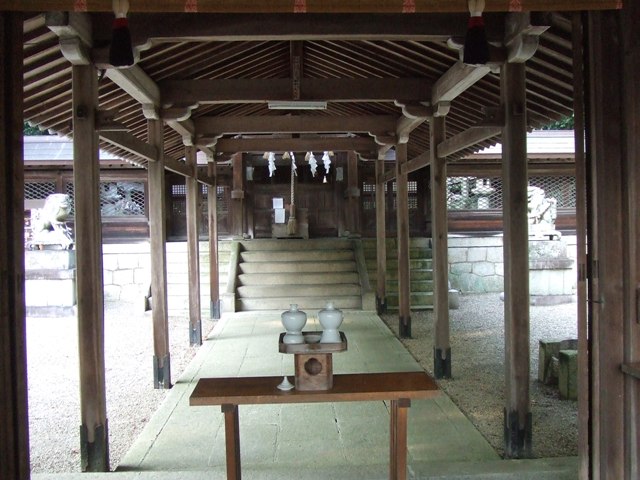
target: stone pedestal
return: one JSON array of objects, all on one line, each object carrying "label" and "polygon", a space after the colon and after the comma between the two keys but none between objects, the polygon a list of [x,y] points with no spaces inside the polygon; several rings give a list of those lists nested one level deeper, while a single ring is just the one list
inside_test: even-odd
[{"label": "stone pedestal", "polygon": [[70,315],[75,314],[76,296],[76,271],[75,266],[76,252],[72,250],[26,250],[25,255],[25,293],[26,311],[28,316],[52,317]]},{"label": "stone pedestal", "polygon": [[573,260],[568,257],[566,244],[560,239],[529,239],[530,301],[531,305],[553,305],[573,302],[574,288],[576,280],[573,270]]}]

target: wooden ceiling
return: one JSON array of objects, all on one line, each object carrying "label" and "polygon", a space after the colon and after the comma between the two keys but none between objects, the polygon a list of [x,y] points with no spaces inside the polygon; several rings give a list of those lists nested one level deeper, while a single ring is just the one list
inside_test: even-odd
[{"label": "wooden ceiling", "polygon": [[[215,159],[224,160],[235,150],[338,150],[354,143],[366,158],[376,158],[378,146],[395,141],[393,136],[402,124],[407,128],[409,160],[429,152],[429,126],[420,115],[439,111],[433,101],[446,73],[463,68],[456,45],[463,43],[468,13],[365,14],[295,13],[130,13],[130,26],[139,61],[132,69],[115,70],[106,63],[113,13],[70,13],[70,23],[88,28],[86,53],[99,68],[99,108],[118,112],[112,120],[126,126],[127,132],[101,133],[101,147],[144,167],[149,159],[139,154],[146,140],[147,124],[143,105],[151,101],[165,124],[165,155],[176,162],[184,156],[184,138],[216,154]],[[24,15],[24,117],[30,124],[61,135],[72,135],[71,88],[72,66],[59,47],[68,30],[52,27],[51,16],[35,12]],[[539,47],[526,63],[528,127],[537,128],[571,114],[573,106],[572,26],[570,13],[530,14],[524,32],[534,31]],[[449,155],[452,161],[498,141],[500,92],[499,64],[510,54],[505,33],[506,12],[484,14],[494,63],[452,99],[446,118],[447,139],[475,131],[485,122],[485,138]],[[269,110],[267,100],[295,99],[297,85],[301,100],[327,100],[327,110]],[[167,12],[175,2],[165,1]],[[299,74],[299,83],[291,81]]]}]

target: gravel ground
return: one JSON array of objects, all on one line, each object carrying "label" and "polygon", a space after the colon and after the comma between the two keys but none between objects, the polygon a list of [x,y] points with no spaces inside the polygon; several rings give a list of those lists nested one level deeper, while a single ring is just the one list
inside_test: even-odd
[{"label": "gravel ground", "polygon": [[[499,454],[503,455],[504,363],[504,304],[497,294],[466,294],[460,296],[460,309],[450,311],[452,362],[452,379],[438,381],[441,387],[485,437]],[[531,378],[530,388],[533,425],[533,454],[538,458],[568,456],[577,456],[577,401],[560,400],[557,389],[543,385],[537,381],[538,361],[538,343],[540,339],[577,338],[577,322],[576,303],[553,306],[531,306],[530,311],[530,326]],[[426,371],[433,372],[433,311],[413,311],[412,316],[412,339],[401,339],[403,343]],[[384,314],[383,321],[398,335],[398,314]]]},{"label": "gravel ground", "polygon": [[[77,324],[75,316],[56,318],[27,318],[27,341],[29,396],[29,418],[31,467],[33,473],[80,472],[80,456],[79,439],[80,423]],[[151,312],[142,312],[142,303],[110,302],[105,307],[105,353],[107,412],[110,442],[110,465],[114,470],[168,392],[153,389],[153,353]],[[169,329],[172,379],[174,383],[198,349],[189,346],[188,318],[173,318],[169,318]],[[212,321],[203,319],[203,336],[214,326]]]}]

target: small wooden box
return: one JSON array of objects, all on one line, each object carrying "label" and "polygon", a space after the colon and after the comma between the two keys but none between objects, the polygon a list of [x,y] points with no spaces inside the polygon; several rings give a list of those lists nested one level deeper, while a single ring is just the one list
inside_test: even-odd
[{"label": "small wooden box", "polygon": [[333,374],[332,353],[316,353],[314,354],[295,354],[295,388],[302,391],[323,390],[330,390],[333,386]]}]

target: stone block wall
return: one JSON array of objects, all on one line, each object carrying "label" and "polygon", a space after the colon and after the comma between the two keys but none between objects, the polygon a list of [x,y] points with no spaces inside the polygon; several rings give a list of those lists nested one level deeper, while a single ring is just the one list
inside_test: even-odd
[{"label": "stone block wall", "polygon": [[148,291],[150,280],[150,259],[149,242],[114,244],[103,244],[103,253],[104,295],[106,301],[125,300],[129,301],[142,300]]},{"label": "stone block wall", "polygon": [[[477,236],[449,235],[448,243],[449,278],[452,288],[468,293],[476,293],[503,292],[504,285],[503,235]],[[565,275],[565,282],[571,282],[574,289],[576,276],[576,236],[564,236],[562,239],[567,247],[567,257],[574,260],[572,268]]]}]

